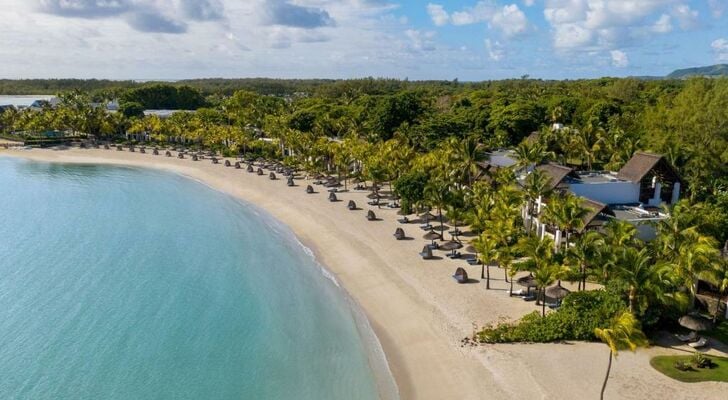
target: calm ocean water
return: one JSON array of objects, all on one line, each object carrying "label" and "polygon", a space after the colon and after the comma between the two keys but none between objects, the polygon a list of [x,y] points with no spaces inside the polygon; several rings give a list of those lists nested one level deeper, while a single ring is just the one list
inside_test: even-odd
[{"label": "calm ocean water", "polygon": [[343,291],[331,282],[285,227],[237,201],[197,183],[175,175],[143,169],[39,163],[0,157],[0,399],[377,399],[385,369],[377,353],[377,344]]}]

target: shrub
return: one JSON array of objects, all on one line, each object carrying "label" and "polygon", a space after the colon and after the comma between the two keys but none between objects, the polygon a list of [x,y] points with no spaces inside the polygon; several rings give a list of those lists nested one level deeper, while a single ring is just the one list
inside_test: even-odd
[{"label": "shrub", "polygon": [[691,358],[691,363],[693,367],[702,369],[705,368],[712,368],[713,364],[712,360],[700,353],[695,352]]},{"label": "shrub", "polygon": [[692,366],[688,363],[684,361],[676,361],[674,365],[675,368],[681,371],[689,371],[693,369]]},{"label": "shrub", "polygon": [[559,310],[542,317],[535,311],[525,316],[520,320],[515,322],[502,322],[495,325],[487,326],[477,334],[478,340],[485,343],[528,342],[549,342],[561,340],[594,340],[594,328],[605,328],[613,317],[624,310],[625,305],[619,296],[602,290],[572,293],[565,298]]}]

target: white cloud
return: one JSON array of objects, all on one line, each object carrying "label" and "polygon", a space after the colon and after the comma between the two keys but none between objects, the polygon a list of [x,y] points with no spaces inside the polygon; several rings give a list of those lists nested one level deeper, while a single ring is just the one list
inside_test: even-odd
[{"label": "white cloud", "polygon": [[720,18],[728,6],[728,1],[724,0],[708,0],[708,4],[712,15],[715,18]]},{"label": "white cloud", "polygon": [[433,31],[423,31],[411,29],[405,31],[405,35],[409,38],[413,49],[421,51],[435,51],[435,46],[434,39],[437,34]]},{"label": "white cloud", "polygon": [[528,21],[525,15],[516,4],[505,5],[500,11],[494,14],[491,20],[491,25],[498,28],[507,36],[514,36],[526,32],[528,25]]},{"label": "white cloud", "polygon": [[457,26],[486,22],[492,28],[501,31],[505,36],[509,37],[524,33],[528,30],[529,24],[528,20],[526,16],[517,4],[511,4],[500,7],[493,1],[480,0],[473,7],[465,7],[461,10],[448,13],[443,6],[434,4],[428,4],[427,10],[435,25],[440,26],[450,23]]},{"label": "white cloud", "polygon": [[711,43],[711,47],[715,55],[717,61],[724,62],[728,61],[728,39],[724,38],[720,38],[715,40]]},{"label": "white cloud", "polygon": [[626,53],[620,50],[611,50],[610,53],[612,65],[615,67],[622,68],[629,66],[629,61],[628,57]]},{"label": "white cloud", "polygon": [[672,11],[672,15],[679,21],[680,28],[684,30],[693,29],[699,26],[699,15],[698,11],[691,9],[689,5],[685,4],[681,4],[674,7]]},{"label": "white cloud", "polygon": [[535,4],[535,0],[523,0],[523,3],[526,7],[530,7],[534,5]]},{"label": "white cloud", "polygon": [[447,12],[445,11],[443,6],[438,4],[429,3],[427,6],[427,11],[433,22],[437,26],[443,26],[449,22],[450,18]]},{"label": "white cloud", "polygon": [[662,14],[658,20],[652,25],[651,30],[656,33],[668,33],[672,31],[673,27],[671,21],[671,16],[666,14]]},{"label": "white cloud", "polygon": [[649,32],[663,34],[673,31],[673,20],[682,30],[693,29],[699,24],[698,13],[680,0],[545,0],[544,16],[552,29],[554,46],[562,51],[577,50],[591,50],[606,51],[631,45],[637,40],[648,38]]},{"label": "white cloud", "polygon": [[488,55],[490,59],[497,62],[503,60],[505,53],[503,47],[498,41],[492,41],[489,39],[485,39],[485,45]]}]

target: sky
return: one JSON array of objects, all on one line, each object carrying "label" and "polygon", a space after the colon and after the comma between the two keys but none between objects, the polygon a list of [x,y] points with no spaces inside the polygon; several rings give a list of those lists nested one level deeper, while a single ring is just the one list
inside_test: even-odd
[{"label": "sky", "polygon": [[343,0],[0,0],[0,78],[58,78],[177,79],[210,77],[337,78],[383,77],[415,80],[434,79],[473,81],[522,77],[553,79],[571,79],[610,76],[663,75],[680,68],[728,62],[728,0]]}]

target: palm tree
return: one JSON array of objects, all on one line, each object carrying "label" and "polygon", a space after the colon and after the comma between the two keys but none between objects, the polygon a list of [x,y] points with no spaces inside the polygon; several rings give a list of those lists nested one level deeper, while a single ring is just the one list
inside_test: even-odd
[{"label": "palm tree", "polygon": [[489,269],[491,260],[498,258],[497,249],[498,251],[497,242],[489,235],[484,233],[472,241],[472,244],[477,253],[478,257],[481,262],[481,279],[486,279],[486,289],[490,289],[490,274]]},{"label": "palm tree", "polygon": [[665,271],[664,264],[660,263],[655,263],[647,248],[638,249],[634,247],[624,247],[617,250],[617,274],[628,286],[628,301],[630,313],[637,315],[640,310],[644,307],[644,301],[640,301],[648,292],[660,297],[663,287],[661,276]]},{"label": "palm tree", "polygon": [[589,270],[592,264],[599,254],[598,249],[604,245],[604,240],[602,234],[592,231],[579,236],[570,248],[567,249],[566,259],[569,264],[575,267],[578,278],[578,290],[586,290],[586,281]]},{"label": "palm tree", "polygon": [[457,164],[457,168],[463,179],[469,187],[472,186],[474,179],[478,174],[480,170],[479,163],[487,160],[488,156],[484,150],[483,146],[475,136],[469,136],[464,139],[454,142],[453,151],[453,156]]},{"label": "palm tree", "polygon": [[[443,226],[444,226],[442,215],[442,211],[447,205],[450,191],[449,186],[446,182],[438,180],[429,182],[425,189],[425,196],[432,206],[436,207],[438,212],[438,218],[440,222],[440,232],[444,230]],[[444,235],[441,235],[441,240],[443,240]]]},{"label": "palm tree", "polygon": [[702,278],[709,281],[714,281],[715,274],[719,269],[719,253],[716,246],[716,242],[713,238],[696,234],[693,240],[683,242],[677,250],[677,255],[671,261],[674,280],[679,284],[687,288],[690,298],[690,309],[694,307],[695,299],[697,295],[698,285],[698,280]]},{"label": "palm tree", "polygon": [[641,330],[639,322],[630,312],[625,311],[611,322],[609,328],[596,328],[594,334],[603,342],[608,345],[610,351],[607,371],[601,388],[600,399],[604,400],[604,394],[611,369],[612,363],[612,359],[617,357],[620,350],[628,349],[633,352],[639,347],[646,346],[648,343],[647,338]]}]

